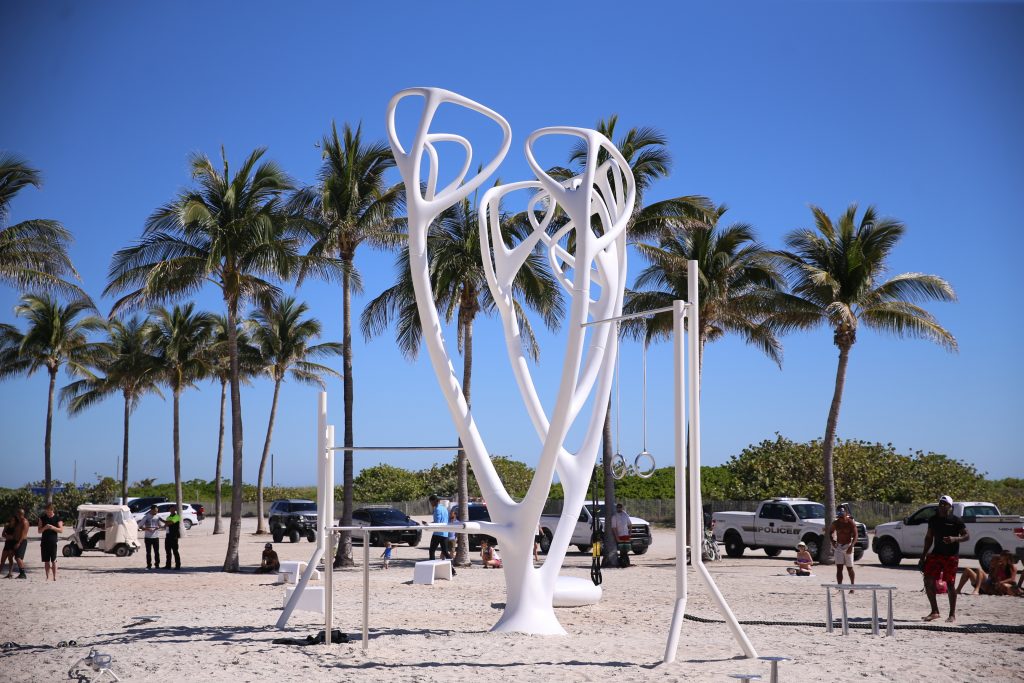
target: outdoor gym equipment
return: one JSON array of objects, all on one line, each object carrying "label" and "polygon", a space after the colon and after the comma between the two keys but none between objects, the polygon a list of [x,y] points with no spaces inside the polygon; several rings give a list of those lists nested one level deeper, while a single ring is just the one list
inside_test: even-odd
[{"label": "outdoor gym equipment", "polygon": [[[497,113],[458,94],[435,88],[411,88],[394,95],[387,109],[387,134],[406,192],[410,270],[424,342],[455,427],[487,502],[491,521],[434,528],[464,531],[472,526],[502,542],[507,606],[492,631],[537,634],[565,634],[552,609],[558,576],[596,460],[618,352],[617,322],[621,318],[626,274],[626,230],[636,199],[635,181],[627,161],[610,141],[595,130],[567,127],[543,128],[526,137],[525,157],[536,179],[495,186],[485,192],[478,209],[483,264],[494,304],[503,325],[507,351],[517,386],[541,445],[536,473],[524,498],[518,504],[505,490],[470,412],[445,345],[430,281],[427,230],[438,215],[481,187],[496,170],[511,145],[511,126]],[[697,262],[690,261],[688,302],[674,301],[676,528],[676,603],[664,661],[674,660],[687,597],[685,528],[689,518],[693,539],[702,539],[700,486],[697,279]],[[541,404],[523,348],[512,283],[527,257],[545,249],[552,273],[571,298],[566,324],[567,336],[557,395],[550,415]],[[292,598],[301,592],[323,552],[325,538],[342,527],[333,526],[334,428],[326,424],[326,395],[320,397],[317,446],[319,535],[317,547]],[[492,121],[502,133],[498,152],[466,181],[472,162],[472,144],[459,134],[430,131],[437,111],[442,105],[460,107]],[[574,137],[586,153],[582,172],[566,182],[553,179],[536,160],[533,147],[539,139],[553,135]],[[544,563],[535,569],[532,552],[534,535],[556,471],[564,491],[563,511]],[[505,244],[500,205],[511,193],[530,191],[525,217],[533,231],[512,247]],[[694,552],[691,561],[747,657],[757,656],[699,557]],[[408,150],[398,139],[395,113],[399,102],[410,97],[423,98],[423,108]],[[439,142],[460,145],[465,156],[454,180],[438,190]],[[569,434],[580,419],[588,419],[575,452],[564,447]],[[332,574],[326,562],[326,629],[332,626]],[[683,471],[688,472],[693,496],[687,502]],[[687,425],[690,438],[688,467],[683,468]],[[289,602],[277,625],[285,624],[291,611]],[[364,644],[368,594],[364,583]],[[364,542],[364,572],[368,570],[368,542]],[[688,419],[684,394],[691,392]],[[589,402],[589,417],[582,413]]]}]

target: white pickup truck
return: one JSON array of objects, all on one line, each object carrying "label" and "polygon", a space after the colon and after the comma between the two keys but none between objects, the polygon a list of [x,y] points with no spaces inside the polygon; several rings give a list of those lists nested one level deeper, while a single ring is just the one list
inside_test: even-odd
[{"label": "white pickup truck", "polygon": [[[960,544],[960,557],[976,557],[987,572],[991,559],[1003,549],[1015,552],[1024,546],[1024,540],[1017,534],[1024,535],[1024,517],[1011,515],[1001,515],[997,506],[988,502],[958,502],[953,504],[953,513],[964,521],[970,536],[969,540]],[[921,508],[904,520],[882,524],[876,527],[872,548],[884,566],[898,566],[904,557],[916,558],[922,555],[929,519],[937,513],[937,504],[930,504]]]},{"label": "white pickup truck", "polygon": [[[597,503],[597,508],[591,502],[584,505],[577,519],[570,543],[583,553],[590,553],[592,548],[592,520],[595,513],[598,518],[598,530],[603,532],[604,524],[604,501]],[[652,540],[649,523],[645,520],[630,515],[631,552],[636,555],[642,555],[647,552]],[[543,534],[540,546],[542,552],[546,553],[558,524],[559,515],[543,515],[540,519],[540,524]]]},{"label": "white pickup truck", "polygon": [[[734,558],[741,557],[746,548],[756,549],[763,548],[768,556],[775,557],[783,550],[794,550],[799,541],[805,542],[811,555],[816,558],[826,538],[824,522],[824,505],[803,498],[775,498],[761,502],[755,512],[718,512],[711,514],[716,541],[724,543],[727,555]],[[858,539],[854,549],[855,560],[859,560],[868,547],[867,529],[865,525],[858,523]]]}]

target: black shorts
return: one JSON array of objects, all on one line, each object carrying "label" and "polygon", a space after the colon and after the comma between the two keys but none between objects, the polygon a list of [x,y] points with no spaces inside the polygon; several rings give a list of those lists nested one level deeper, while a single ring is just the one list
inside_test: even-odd
[{"label": "black shorts", "polygon": [[23,560],[27,549],[27,538],[18,545],[15,551],[15,557],[18,559]]},{"label": "black shorts", "polygon": [[56,541],[48,542],[43,541],[40,546],[41,550],[41,561],[44,563],[51,562],[56,562],[58,544]]}]

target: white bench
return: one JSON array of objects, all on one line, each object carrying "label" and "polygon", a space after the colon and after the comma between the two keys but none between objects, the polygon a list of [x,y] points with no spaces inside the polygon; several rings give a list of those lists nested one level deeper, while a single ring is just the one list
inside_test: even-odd
[{"label": "white bench", "polygon": [[879,635],[879,618],[877,596],[877,592],[881,590],[888,592],[887,618],[886,635],[890,637],[894,636],[893,601],[893,592],[898,587],[890,585],[864,584],[820,584],[826,589],[826,633],[833,633],[832,600],[832,589],[837,589],[841,598],[841,622],[843,635],[849,635],[848,618],[846,596],[846,590],[852,590],[861,591],[870,590],[872,594],[872,612],[871,617],[872,635]]},{"label": "white bench", "polygon": [[450,560],[428,560],[428,561],[415,562],[413,583],[417,584],[432,585],[436,579],[441,579],[452,580],[452,566]]},{"label": "white bench", "polygon": [[[324,597],[325,595],[323,586],[309,586],[307,585],[299,597],[295,609],[310,611],[324,614]],[[288,602],[296,588],[288,587],[285,592],[283,606],[287,607]]]},{"label": "white bench", "polygon": [[[307,562],[301,561],[282,561],[279,566],[278,583],[286,583],[297,584],[300,574],[307,568]],[[321,577],[319,571],[314,570],[310,578],[318,581]]]}]

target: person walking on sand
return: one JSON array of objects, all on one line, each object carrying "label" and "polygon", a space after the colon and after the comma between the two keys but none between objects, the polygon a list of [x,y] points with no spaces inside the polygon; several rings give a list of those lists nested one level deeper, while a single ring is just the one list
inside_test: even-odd
[{"label": "person walking on sand", "polygon": [[147,513],[143,516],[140,526],[144,532],[144,540],[146,552],[146,558],[147,570],[151,569],[155,566],[158,570],[160,567],[160,551],[159,536],[160,528],[165,525],[158,515],[158,506],[152,505]]},{"label": "person walking on sand", "polygon": [[4,543],[2,555],[0,558],[0,574],[9,562],[9,567],[6,578],[11,578],[15,562],[14,561],[16,542],[16,517],[12,514],[6,523],[3,529],[3,537]]},{"label": "person walking on sand", "polygon": [[[440,531],[436,531],[432,534],[428,554],[429,560],[434,561],[437,550],[440,550],[442,558],[451,561],[451,557],[448,551],[448,532]],[[428,500],[433,511],[432,520],[434,524],[449,524],[449,519],[448,511],[445,506],[441,505],[436,495],[431,495]],[[456,572],[453,564],[452,571],[452,575],[455,576]]]},{"label": "person walking on sand", "polygon": [[392,555],[392,544],[389,540],[385,545],[385,547],[380,557],[383,558],[383,562],[382,569],[386,570],[389,569],[389,566]]},{"label": "person walking on sand", "polygon": [[[18,508],[15,515],[14,548],[14,561],[18,564],[19,572],[17,579],[27,579],[24,564],[24,559],[27,548],[27,541],[29,530],[29,522],[22,508]],[[12,578],[13,564],[10,570],[5,578]]]},{"label": "person walking on sand", "polygon": [[44,564],[45,578],[49,579],[52,575],[53,582],[57,580],[57,549],[60,535],[64,527],[62,519],[55,511],[54,504],[50,502],[45,505],[43,514],[39,516],[38,530],[41,534],[41,560]]},{"label": "person walking on sand", "polygon": [[925,538],[921,563],[924,579],[925,590],[932,611],[922,621],[932,621],[940,617],[936,596],[936,583],[940,578],[946,582],[949,605],[949,614],[946,621],[954,624],[956,620],[957,591],[953,587],[955,582],[958,563],[959,543],[969,540],[970,536],[962,519],[952,513],[953,500],[950,496],[944,495],[939,498],[937,513],[928,520],[928,530]]},{"label": "person walking on sand", "polygon": [[616,539],[619,554],[618,561],[619,567],[624,568],[630,565],[628,554],[631,547],[630,541],[631,537],[630,532],[630,517],[624,510],[623,504],[617,502],[616,507],[616,513],[613,515],[611,524],[613,533]]},{"label": "person walking on sand", "polygon": [[170,515],[166,518],[165,525],[167,529],[165,540],[165,548],[166,560],[165,569],[171,569],[172,553],[175,561],[175,570],[180,570],[181,566],[181,561],[179,551],[179,543],[181,532],[181,523],[182,519],[176,506],[172,506]]},{"label": "person walking on sand", "polygon": [[841,584],[843,576],[843,566],[847,568],[851,586],[855,583],[854,560],[854,548],[858,538],[858,532],[856,524],[850,516],[845,506],[839,506],[836,511],[836,520],[830,525],[829,534],[832,548],[834,552],[834,559],[836,567],[836,583]]}]

